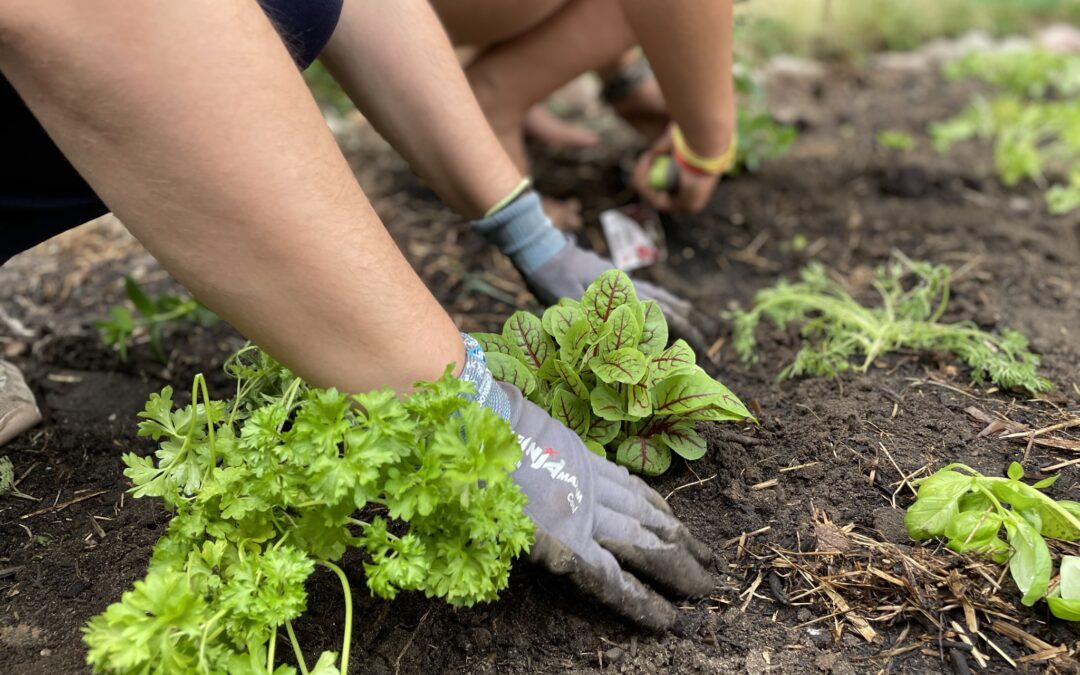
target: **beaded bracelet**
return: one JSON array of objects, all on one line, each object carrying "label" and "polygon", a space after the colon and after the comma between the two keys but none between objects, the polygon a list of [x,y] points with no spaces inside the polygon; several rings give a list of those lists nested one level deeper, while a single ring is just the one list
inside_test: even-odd
[{"label": "beaded bracelet", "polygon": [[706,157],[699,155],[689,148],[679,127],[674,125],[672,133],[676,160],[682,166],[693,172],[703,175],[714,176],[719,175],[729,170],[734,164],[737,148],[737,137],[733,133],[728,149],[720,156],[713,158]]}]

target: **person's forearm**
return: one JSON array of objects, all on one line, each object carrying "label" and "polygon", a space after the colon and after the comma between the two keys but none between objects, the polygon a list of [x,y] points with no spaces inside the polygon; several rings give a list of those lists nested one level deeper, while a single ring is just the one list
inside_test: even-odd
[{"label": "person's forearm", "polygon": [[735,125],[735,100],[732,73],[732,48],[733,4],[731,0],[681,0],[677,2],[657,2],[653,0],[620,0],[627,20],[632,27],[656,75],[672,118],[680,127],[691,149],[702,155],[718,156],[724,153],[730,144]]},{"label": "person's forearm", "polygon": [[362,193],[288,55],[257,4],[194,0],[177,3],[129,2],[118,8],[113,3],[72,0],[45,3],[8,0],[0,11],[0,68],[74,165],[125,224],[180,282],[231,324],[311,382],[357,392],[387,385],[405,391],[418,378],[436,378],[450,361],[462,362],[463,347],[454,325],[401,256]]},{"label": "person's forearm", "polygon": [[453,52],[451,44],[427,0],[396,0],[392,2],[366,2],[362,0],[346,0],[339,23],[321,58],[358,108],[404,157],[446,204],[465,217],[476,218],[513,189],[522,178],[488,125]]}]

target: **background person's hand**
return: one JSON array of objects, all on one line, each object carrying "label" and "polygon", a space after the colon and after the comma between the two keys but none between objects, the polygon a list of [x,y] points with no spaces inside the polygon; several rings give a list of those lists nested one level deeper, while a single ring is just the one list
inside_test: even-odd
[{"label": "background person's hand", "polygon": [[[688,213],[699,213],[707,204],[719,181],[719,175],[705,175],[687,169],[674,160],[674,144],[672,136],[672,127],[667,130],[638,158],[631,176],[631,185],[649,205],[658,210]],[[650,185],[649,173],[655,159],[661,156],[671,157],[672,165],[677,173],[677,190],[673,193],[657,189]]]},{"label": "background person's hand", "polygon": [[559,575],[568,575],[577,586],[632,621],[654,630],[664,630],[673,624],[678,613],[672,604],[640,581],[639,576],[656,582],[659,586],[681,596],[703,596],[713,588],[713,579],[703,566],[711,559],[711,550],[688,532],[659,494],[622,468],[588,450],[577,435],[523,397],[520,391],[510,385],[498,383],[511,402],[510,425],[519,436],[523,460],[512,476],[528,498],[524,511],[536,524],[536,540],[530,551],[530,559]]}]

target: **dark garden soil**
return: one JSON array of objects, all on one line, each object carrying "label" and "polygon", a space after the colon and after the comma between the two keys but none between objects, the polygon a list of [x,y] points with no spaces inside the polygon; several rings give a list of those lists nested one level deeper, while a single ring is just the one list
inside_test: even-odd
[{"label": "dark garden soil", "polygon": [[[795,332],[761,328],[762,363],[740,364],[718,331],[711,369],[760,414],[760,428],[709,428],[711,452],[693,466],[680,463],[654,483],[693,531],[716,550],[714,595],[682,606],[682,619],[671,633],[657,636],[635,629],[576,593],[567,582],[521,564],[500,602],[463,611],[411,595],[389,603],[368,597],[359,564],[348,565],[357,596],[351,673],[507,672],[951,672],[977,660],[948,626],[966,624],[961,602],[950,602],[947,588],[913,582],[900,557],[928,560],[905,536],[900,519],[912,496],[904,480],[957,460],[999,476],[1011,460],[1022,460],[1030,476],[1071,457],[1067,451],[981,436],[966,407],[1038,427],[1067,419],[1080,405],[1080,217],[1047,217],[1036,189],[1004,190],[990,175],[988,150],[971,147],[941,158],[927,147],[924,124],[959,110],[972,91],[925,72],[835,70],[820,79],[792,78],[772,83],[777,107],[803,127],[792,153],[756,175],[727,179],[705,215],[665,219],[670,258],[649,275],[691,298],[712,318],[813,257],[865,295],[871,268],[898,250],[957,270],[949,320],[972,319],[988,330],[1010,325],[1028,333],[1057,389],[1042,400],[972,387],[966,372],[940,355],[902,354],[883,359],[865,375],[778,383],[774,378],[798,348]],[[175,327],[166,337],[172,352],[168,368],[154,362],[143,344],[126,365],[100,344],[90,322],[122,297],[122,274],[133,272],[154,289],[172,286],[146,254],[113,225],[101,224],[17,259],[0,271],[1,307],[33,333],[25,336],[0,326],[0,347],[24,369],[42,405],[46,423],[3,449],[23,478],[18,488],[41,501],[0,498],[0,671],[7,673],[85,673],[79,627],[142,576],[151,547],[169,519],[157,503],[127,498],[119,454],[152,449],[135,435],[134,417],[148,394],[171,382],[181,388],[198,371],[214,373],[210,385],[224,386],[219,364],[241,341],[228,327]],[[421,274],[465,330],[493,330],[515,307],[537,307],[514,272],[466,231],[365,128],[343,141],[373,201]],[[630,200],[612,150],[540,159],[540,186],[552,194],[580,199],[588,223],[601,208]],[[310,651],[337,646],[343,610],[336,580],[319,571],[310,585],[309,617],[297,628]],[[1044,606],[1010,609],[1017,599],[1005,579],[998,618],[1053,646],[1077,647],[1074,627],[1050,620]],[[1013,660],[1040,651],[1035,642],[1007,638],[980,612],[979,631]],[[871,566],[895,581],[847,585],[841,576],[831,577],[832,596],[808,578]],[[883,151],[872,139],[882,128],[910,131],[920,142],[912,152]],[[962,587],[986,590],[991,583],[964,559],[942,555]],[[1080,469],[1068,465],[1051,493],[1076,499]],[[1019,663],[1030,670],[1072,668],[1068,655]],[[993,672],[1011,667],[983,638],[975,637]],[[595,224],[579,236],[600,245]]]}]

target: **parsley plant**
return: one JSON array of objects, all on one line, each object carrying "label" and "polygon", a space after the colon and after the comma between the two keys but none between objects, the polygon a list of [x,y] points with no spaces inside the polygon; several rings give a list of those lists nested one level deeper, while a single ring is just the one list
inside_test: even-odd
[{"label": "parsley plant", "polygon": [[[459,606],[493,599],[506,585],[512,560],[530,546],[533,525],[522,512],[525,499],[509,475],[521,456],[516,436],[498,415],[460,397],[472,387],[449,373],[401,400],[389,389],[351,396],[334,390],[309,387],[258,349],[246,347],[226,365],[237,385],[232,401],[211,400],[203,376],[195,376],[191,405],[175,406],[171,387],[151,396],[140,416],[139,435],[159,443],[154,456],[123,455],[135,497],[156,497],[174,514],[165,536],[156,544],[146,577],[84,627],[89,662],[95,672],[216,673],[296,673],[291,666],[277,664],[276,642],[283,627],[301,674],[346,673],[352,624],[351,589],[338,563],[348,548],[362,548],[368,589],[378,597],[393,598],[399,591],[420,591]],[[345,630],[340,654],[324,652],[309,670],[291,624],[307,610],[305,583],[317,565],[331,570],[341,582],[346,604]]]}]

